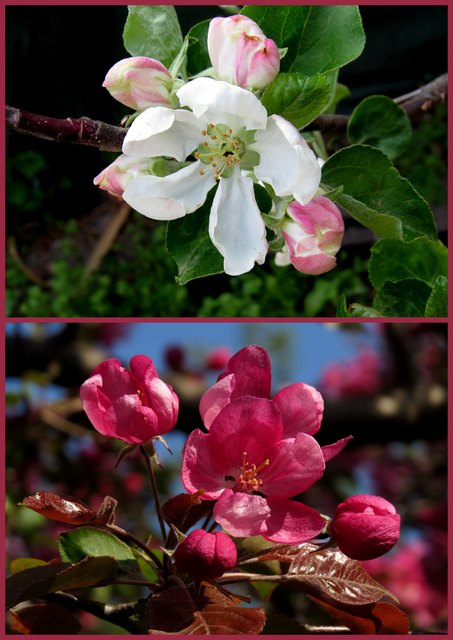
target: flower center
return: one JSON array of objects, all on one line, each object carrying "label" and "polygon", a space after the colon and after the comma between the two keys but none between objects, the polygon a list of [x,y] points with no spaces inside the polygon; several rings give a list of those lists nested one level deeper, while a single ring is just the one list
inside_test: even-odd
[{"label": "flower center", "polygon": [[[259,162],[259,154],[253,151],[247,151],[247,145],[254,141],[254,131],[247,131],[243,128],[238,133],[234,134],[231,128],[226,125],[220,123],[218,124],[208,124],[206,129],[201,130],[202,141],[194,153],[195,158],[204,164],[209,165],[215,169],[214,177],[217,181],[221,176],[226,177],[230,177],[236,165],[240,165],[242,169],[250,170]],[[204,171],[200,169],[200,175],[204,175]]]},{"label": "flower center", "polygon": [[225,479],[231,489],[235,492],[240,492],[249,493],[260,490],[263,484],[263,480],[259,476],[260,471],[269,465],[270,463],[269,459],[265,459],[260,465],[250,464],[247,460],[247,452],[243,452],[242,457],[242,464],[238,471],[238,474],[236,478],[232,476],[226,476]]}]

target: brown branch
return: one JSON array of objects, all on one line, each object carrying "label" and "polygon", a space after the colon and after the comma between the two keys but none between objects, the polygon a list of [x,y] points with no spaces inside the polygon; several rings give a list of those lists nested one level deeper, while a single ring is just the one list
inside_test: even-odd
[{"label": "brown branch", "polygon": [[[78,144],[95,147],[105,151],[120,152],[126,132],[124,128],[111,125],[84,117],[77,119],[57,119],[31,113],[12,107],[6,106],[6,126],[20,133],[48,140]],[[446,99],[448,87],[448,74],[443,74],[431,82],[408,94],[398,97],[394,101],[401,106],[412,120],[416,120],[419,116]],[[305,130],[319,130],[324,133],[333,133],[345,131],[350,116],[325,114],[319,116],[307,126]]]},{"label": "brown branch", "polygon": [[6,126],[20,133],[47,140],[92,146],[104,151],[117,152],[121,150],[123,140],[126,133],[125,129],[84,117],[76,119],[69,118],[63,119],[52,118],[28,112],[12,107],[6,106]]}]

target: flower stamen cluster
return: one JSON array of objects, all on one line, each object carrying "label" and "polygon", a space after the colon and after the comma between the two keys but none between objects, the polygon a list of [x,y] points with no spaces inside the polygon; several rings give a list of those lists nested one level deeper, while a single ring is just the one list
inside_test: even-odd
[{"label": "flower stamen cluster", "polygon": [[263,480],[259,477],[258,473],[271,463],[267,457],[258,467],[254,464],[250,464],[247,460],[247,452],[243,451],[242,464],[240,472],[236,481],[231,490],[247,493],[250,493],[255,491],[259,491],[263,484]]}]

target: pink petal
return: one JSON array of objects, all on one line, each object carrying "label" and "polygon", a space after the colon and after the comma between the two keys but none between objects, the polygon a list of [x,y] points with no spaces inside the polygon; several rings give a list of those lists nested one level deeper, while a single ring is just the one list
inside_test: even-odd
[{"label": "pink petal", "polygon": [[108,434],[121,439],[131,444],[141,444],[149,440],[156,435],[158,424],[157,418],[154,412],[148,407],[142,405],[137,394],[132,395],[126,395],[115,400],[105,414],[104,423],[109,424],[112,432]]},{"label": "pink petal", "polygon": [[147,385],[147,395],[152,408],[158,419],[158,436],[166,433],[174,427],[178,416],[179,404],[179,400],[177,396],[170,387],[159,378],[155,376]]},{"label": "pink petal", "polygon": [[182,466],[181,475],[183,484],[188,493],[194,493],[200,489],[205,489],[204,498],[214,499],[220,496],[225,486],[225,476],[229,474],[229,463],[226,459],[223,447],[219,446],[217,440],[197,429],[190,434],[185,444],[182,454]]},{"label": "pink petal", "polygon": [[353,436],[348,436],[348,437],[341,439],[336,442],[332,444],[321,447],[324,456],[324,460],[327,461],[334,457],[342,451]]},{"label": "pink petal", "polygon": [[201,399],[199,409],[205,427],[209,430],[212,423],[220,411],[229,403],[235,384],[235,376],[231,373],[218,382],[205,392]]},{"label": "pink petal", "polygon": [[98,384],[104,394],[112,401],[126,394],[134,394],[137,390],[133,380],[128,370],[121,365],[120,361],[114,358],[111,358],[102,362],[96,367],[92,373],[92,377],[99,374],[101,377],[101,384]]},{"label": "pink petal", "polygon": [[300,432],[304,432],[308,434],[314,434],[319,430],[323,414],[324,402],[320,393],[312,386],[302,383],[296,383],[286,387],[281,390],[274,396],[273,400],[279,408],[282,416],[285,438],[290,437],[294,437]]},{"label": "pink petal", "polygon": [[324,528],[326,523],[320,514],[313,509],[301,503],[293,501],[276,498],[268,498],[267,503],[270,510],[270,514],[266,520],[261,535],[267,539],[275,542],[292,544],[307,541],[318,535]]},{"label": "pink petal", "polygon": [[299,433],[296,438],[285,439],[277,443],[265,454],[269,460],[269,465],[260,472],[260,477],[263,481],[262,492],[268,496],[283,498],[290,498],[306,490],[314,484],[323,474],[325,467],[324,457],[320,446],[312,436],[304,433]]},{"label": "pink petal", "polygon": [[270,514],[270,510],[266,499],[256,495],[241,493],[235,493],[227,488],[217,502],[214,508],[213,514],[215,521],[219,523],[230,535],[241,537],[260,535],[264,525],[265,520]]},{"label": "pink petal", "polygon": [[270,398],[271,384],[271,364],[267,353],[262,347],[252,345],[243,348],[230,358],[225,372],[219,375],[218,382],[204,394],[200,402],[200,411],[205,427],[209,429],[213,421],[221,409],[226,406],[231,399],[247,395],[266,398]]},{"label": "pink petal", "polygon": [[82,384],[80,392],[80,396],[83,408],[91,422],[97,431],[106,436],[114,436],[115,429],[109,422],[105,420],[105,414],[111,405],[111,402],[100,389],[102,382],[101,374],[96,374]]},{"label": "pink petal", "polygon": [[142,381],[147,381],[152,378],[157,377],[157,372],[151,359],[144,355],[136,355],[131,358],[130,363],[130,368],[133,375],[138,379]]},{"label": "pink petal", "polygon": [[247,396],[230,402],[218,415],[211,427],[209,436],[215,439],[224,450],[224,454],[230,461],[231,469],[237,471],[242,464],[243,452],[247,453],[247,462],[259,466],[267,456],[267,451],[277,442],[282,439],[282,425],[280,412],[271,400]]}]

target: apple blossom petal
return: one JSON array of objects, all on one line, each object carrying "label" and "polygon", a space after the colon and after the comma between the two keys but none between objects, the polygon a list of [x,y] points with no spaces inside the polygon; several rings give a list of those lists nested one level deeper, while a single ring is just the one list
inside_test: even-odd
[{"label": "apple blossom petal", "polygon": [[129,182],[123,194],[123,199],[133,208],[140,213],[150,218],[158,220],[171,220],[182,217],[187,213],[191,213],[200,207],[206,199],[208,193],[215,183],[212,169],[197,161],[165,177],[149,176],[138,176]]},{"label": "apple blossom petal", "polygon": [[202,489],[206,492],[202,496],[207,499],[217,499],[225,489],[225,475],[228,475],[230,464],[225,455],[224,447],[219,445],[218,441],[209,434],[204,434],[198,428],[189,435],[182,453],[182,465],[181,476],[184,487],[190,494]]},{"label": "apple blossom petal", "polygon": [[235,376],[230,374],[218,382],[205,392],[200,401],[199,409],[205,428],[209,430],[212,423],[221,410],[230,402],[231,395],[235,386]]},{"label": "apple blossom petal", "polygon": [[266,229],[255,199],[252,180],[242,175],[238,167],[229,179],[220,178],[219,185],[212,204],[209,222],[209,235],[213,243],[224,258],[224,271],[230,275],[239,275],[250,271],[254,266],[255,262],[262,265],[265,260],[268,248],[266,237]]},{"label": "apple blossom petal", "polygon": [[280,410],[284,427],[284,434],[285,438],[296,436],[300,431],[311,435],[315,433],[319,430],[323,416],[324,402],[320,393],[313,387],[304,383],[296,383],[285,387],[278,392],[273,398]]},{"label": "apple blossom petal", "polygon": [[265,521],[270,515],[270,510],[266,499],[256,495],[241,493],[236,493],[228,489],[226,489],[217,501],[213,511],[214,520],[221,525],[225,531],[231,535],[240,537],[260,535],[262,531]]},{"label": "apple blossom petal", "polygon": [[123,397],[116,399],[105,413],[105,422],[110,424],[113,432],[108,435],[117,437],[131,444],[141,444],[149,440],[157,434],[158,428],[158,421],[156,415],[152,409],[142,405],[136,392],[134,395],[124,395]]},{"label": "apple blossom petal", "polygon": [[334,443],[321,447],[323,453],[324,459],[326,462],[340,453],[344,449],[347,444],[354,436],[348,436],[348,437],[341,439]]},{"label": "apple blossom petal", "polygon": [[83,408],[93,426],[103,435],[112,436],[114,430],[110,424],[105,418],[106,413],[110,407],[112,401],[101,391],[102,381],[101,375],[98,374],[91,377],[81,385],[80,396]]},{"label": "apple blossom petal", "polygon": [[114,358],[110,358],[100,363],[93,371],[89,380],[84,383],[82,387],[96,376],[95,384],[100,387],[102,391],[110,400],[114,400],[125,394],[134,394],[136,391],[134,383],[128,370],[124,367],[118,359]]},{"label": "apple blossom petal", "polygon": [[267,351],[262,347],[255,345],[248,345],[240,350],[230,358],[225,373],[219,376],[219,380],[232,373],[235,376],[234,397],[247,395],[265,398],[270,398],[271,388],[271,363]]},{"label": "apple blossom petal", "polygon": [[299,433],[296,437],[283,440],[275,444],[267,451],[266,456],[269,460],[269,465],[260,471],[260,477],[263,482],[261,490],[266,496],[289,498],[305,491],[313,485],[316,481],[322,477],[325,467],[325,462],[321,448],[313,437],[304,433]]},{"label": "apple blossom petal", "polygon": [[266,453],[282,436],[282,426],[280,412],[271,400],[246,396],[232,401],[220,412],[212,424],[208,435],[210,439],[215,439],[224,452],[223,457],[229,460],[230,468],[235,470],[241,468],[245,451],[248,463],[258,466],[262,464],[266,457]]},{"label": "apple blossom petal", "polygon": [[267,111],[256,96],[249,91],[223,81],[205,77],[193,80],[182,86],[177,92],[181,106],[188,106],[193,112],[197,118],[203,118],[205,122],[220,123],[227,125],[235,132],[244,127],[248,129],[264,129],[266,125]]},{"label": "apple blossom petal", "polygon": [[249,145],[250,149],[258,152],[260,156],[260,163],[255,169],[256,176],[264,182],[271,184],[278,196],[292,195],[303,205],[314,197],[319,186],[321,175],[321,169],[315,155],[297,129],[289,122],[277,115],[268,117],[268,123],[265,131],[257,131],[255,144]]},{"label": "apple blossom petal", "polygon": [[132,375],[136,378],[141,381],[146,385],[148,381],[158,376],[156,369],[152,360],[148,356],[142,355],[134,355],[130,360],[130,364],[129,364]]},{"label": "apple blossom petal", "polygon": [[182,162],[198,145],[202,139],[202,131],[204,123],[200,123],[194,115],[188,111],[179,109],[175,110],[164,107],[150,107],[134,119],[123,142],[123,153],[130,156],[148,158],[162,156],[168,156]]},{"label": "apple blossom petal", "polygon": [[260,534],[267,539],[277,543],[290,544],[307,541],[318,535],[324,529],[326,522],[318,512],[311,508],[303,504],[294,501],[277,498],[268,498],[267,501],[270,511],[269,515],[265,521],[263,530]]}]

